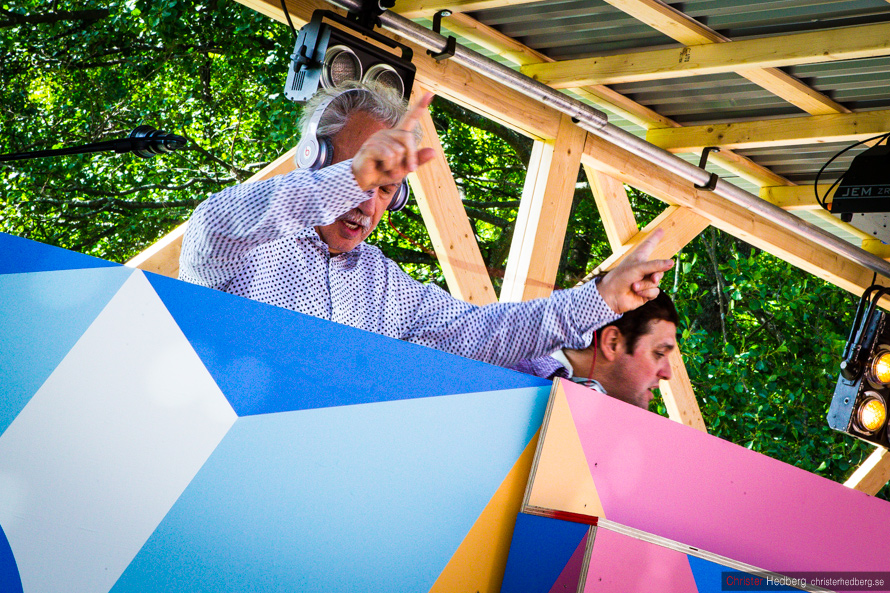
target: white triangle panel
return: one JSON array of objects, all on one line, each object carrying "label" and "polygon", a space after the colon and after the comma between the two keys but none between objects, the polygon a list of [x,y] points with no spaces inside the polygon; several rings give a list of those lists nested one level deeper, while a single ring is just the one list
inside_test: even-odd
[{"label": "white triangle panel", "polygon": [[0,521],[16,560],[24,592],[76,591],[83,593],[108,592],[236,420],[236,415],[141,271],[136,272],[122,287],[0,438]]}]

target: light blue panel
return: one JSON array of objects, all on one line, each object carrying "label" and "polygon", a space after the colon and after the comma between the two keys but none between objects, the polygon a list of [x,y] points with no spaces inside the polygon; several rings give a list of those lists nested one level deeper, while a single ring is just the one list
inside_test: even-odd
[{"label": "light blue panel", "polygon": [[238,592],[428,591],[541,424],[549,387],[423,398],[241,417],[113,588],[113,592]]},{"label": "light blue panel", "polygon": [[117,266],[113,267],[0,275],[0,387],[0,434],[2,434],[126,280],[134,272],[130,268]]}]

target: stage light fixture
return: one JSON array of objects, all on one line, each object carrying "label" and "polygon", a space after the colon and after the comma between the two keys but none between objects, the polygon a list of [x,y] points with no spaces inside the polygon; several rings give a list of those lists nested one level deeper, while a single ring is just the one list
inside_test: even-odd
[{"label": "stage light fixture", "polygon": [[886,313],[877,309],[877,305],[881,298],[890,294],[890,288],[874,285],[864,291],[857,308],[850,334],[844,352],[839,376],[828,413],[828,424],[832,428],[885,448],[890,448],[887,424],[887,402],[890,397],[890,327]]},{"label": "stage light fixture", "polygon": [[840,176],[831,187],[837,186],[829,210],[834,214],[840,214],[843,221],[850,222],[854,213],[890,212],[890,145],[885,144],[890,137],[889,133],[858,142],[838,152],[818,172],[814,183],[817,193],[817,200],[826,208],[826,198],[831,189],[823,196],[818,195],[818,184],[820,176],[830,163],[849,150],[864,143],[877,140],[875,145],[856,156],[852,161],[847,171]]},{"label": "stage light fixture", "polygon": [[865,393],[863,400],[857,409],[855,417],[858,428],[869,434],[873,434],[885,425],[887,419],[886,414],[886,407],[882,398],[876,392],[870,391]]},{"label": "stage light fixture", "polygon": [[327,87],[333,87],[347,81],[358,80],[362,79],[362,65],[357,55],[351,49],[344,45],[339,45],[326,49],[323,65],[323,73],[321,81],[322,86]]},{"label": "stage light fixture", "polygon": [[890,350],[882,350],[875,353],[870,365],[870,374],[869,378],[873,383],[882,384],[890,384]]},{"label": "stage light fixture", "polygon": [[[410,48],[376,32],[364,22],[370,19],[355,15],[345,18],[331,11],[317,10],[309,23],[299,30],[285,87],[285,97],[296,102],[306,102],[320,86],[329,88],[347,81],[372,81],[394,88],[403,98],[407,98],[413,85],[416,68],[411,62],[414,53]],[[349,32],[345,28],[376,42],[372,43]]]}]

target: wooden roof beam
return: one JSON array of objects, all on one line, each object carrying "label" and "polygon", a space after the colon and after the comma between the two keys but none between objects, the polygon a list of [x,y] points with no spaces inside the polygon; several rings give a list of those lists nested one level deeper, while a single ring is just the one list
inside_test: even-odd
[{"label": "wooden roof beam", "polygon": [[669,79],[738,71],[755,68],[770,68],[890,55],[890,24],[876,24],[817,31],[661,50],[635,52],[524,66],[521,72],[555,88],[568,88],[581,86]]},{"label": "wooden roof beam", "polygon": [[[732,40],[659,0],[605,0],[605,1],[658,31],[688,46],[730,42]],[[798,79],[777,68],[742,70],[739,74],[758,85],[810,114],[845,113],[850,111],[827,96],[810,87]]]},{"label": "wooden roof beam", "polygon": [[[430,114],[424,111],[419,121],[424,134],[420,147],[431,147],[435,152],[435,158],[409,176],[412,188],[450,292],[455,297],[477,305],[483,305],[496,302],[497,298],[472,228]],[[421,96],[425,89],[415,87],[414,96]]]},{"label": "wooden roof beam", "polygon": [[[457,34],[518,65],[554,61],[548,57],[535,51],[464,14],[456,13],[443,21],[444,27]],[[605,86],[600,85],[573,89],[569,90],[579,97],[635,123],[644,129],[670,127],[680,127],[679,123],[667,118]],[[725,150],[711,156],[711,160],[723,168],[759,186],[775,186],[792,183],[743,156]]]},{"label": "wooden roof beam", "polygon": [[[443,27],[455,34],[480,46],[519,66],[530,64],[555,62],[552,58],[536,51],[463,13],[454,13],[443,21]],[[605,86],[598,85],[574,89],[570,89],[574,94],[600,107],[608,110],[644,128],[679,126],[679,124]]]},{"label": "wooden roof beam", "polygon": [[[483,39],[491,33],[486,32],[481,40],[474,38],[473,29],[488,27],[466,16],[466,12],[498,7],[519,5],[534,0],[458,0],[454,2],[445,2],[430,0],[399,0],[393,10],[408,18],[430,17],[439,10],[446,8],[454,12],[443,24],[453,32],[477,43],[518,64],[552,61],[540,54],[536,59],[534,51],[492,29],[507,40],[496,49],[489,47]],[[727,42],[731,40],[659,0],[605,0],[610,4],[659,31],[688,46]],[[846,108],[778,68],[745,71],[739,74],[745,77],[810,114],[849,112]],[[514,50],[518,56],[527,55],[526,61],[514,61],[509,55],[502,52],[511,45],[519,46]],[[609,103],[610,99],[606,91],[601,97],[597,91],[605,91],[603,87],[589,90],[594,96]],[[464,18],[474,23],[461,22]]]},{"label": "wooden roof beam", "polygon": [[876,447],[873,453],[858,467],[844,484],[849,487],[866,493],[870,495],[876,495],[890,479],[890,455],[887,450],[880,447]]},{"label": "wooden roof beam", "polygon": [[668,203],[686,206],[707,219],[711,224],[816,276],[829,281],[857,295],[871,284],[872,272],[864,267],[845,258],[829,249],[803,239],[794,231],[764,219],[749,210],[711,192],[696,190],[692,183],[670,172],[662,170],[645,158],[610,144],[595,135],[589,134],[583,157],[583,162]]},{"label": "wooden roof beam", "polygon": [[585,164],[584,169],[608,240],[613,253],[623,253],[631,240],[639,231],[638,225],[631,207],[627,193],[622,182],[613,178],[602,172],[592,168]]},{"label": "wooden roof beam", "polygon": [[721,124],[717,123],[677,128],[650,129],[645,137],[648,142],[672,152],[698,152],[706,146],[717,146],[734,149],[803,145],[830,142],[860,141],[890,131],[890,110],[878,110],[866,112],[798,117]]},{"label": "wooden roof beam", "polygon": [[440,10],[446,9],[456,12],[470,12],[495,8],[520,5],[536,2],[541,0],[453,0],[449,1],[441,0],[397,0],[392,10],[409,19],[430,18]]}]

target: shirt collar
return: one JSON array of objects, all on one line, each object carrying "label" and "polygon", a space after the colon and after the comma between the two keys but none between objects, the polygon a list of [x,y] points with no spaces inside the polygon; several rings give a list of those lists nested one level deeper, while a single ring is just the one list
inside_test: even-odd
[{"label": "shirt collar", "polygon": [[573,377],[574,373],[573,367],[565,355],[562,349],[552,352],[551,357],[557,360],[567,371],[569,377]]},{"label": "shirt collar", "polygon": [[[348,252],[331,256],[331,259],[335,259],[339,262],[342,262],[343,269],[351,269],[356,266],[361,255],[365,248],[365,243],[361,242],[352,250]],[[319,250],[329,254],[328,247],[318,234],[314,227],[307,227],[295,233],[296,238],[311,240]]]}]

